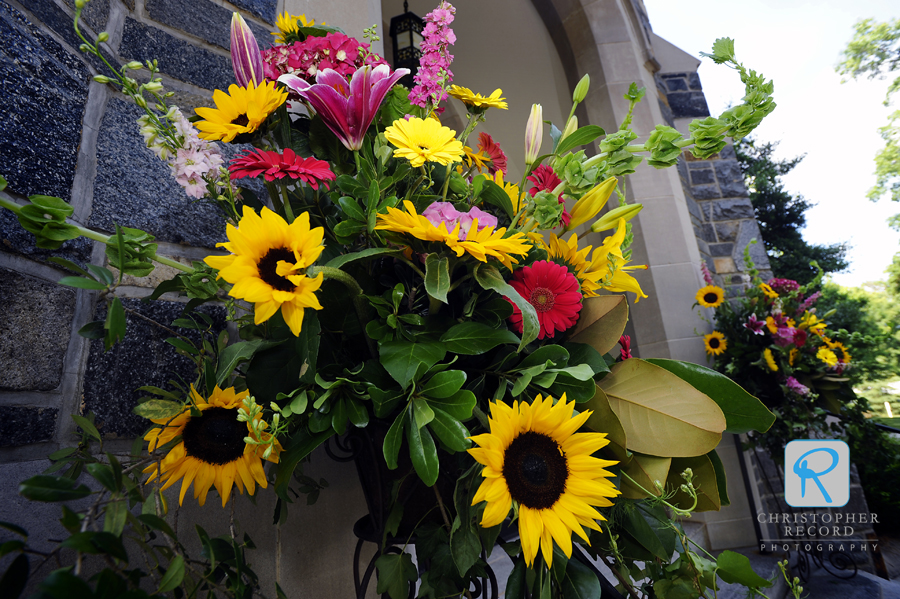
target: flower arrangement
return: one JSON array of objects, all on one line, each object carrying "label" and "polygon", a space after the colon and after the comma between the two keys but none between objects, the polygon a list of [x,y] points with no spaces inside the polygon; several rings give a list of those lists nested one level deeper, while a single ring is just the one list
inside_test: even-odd
[{"label": "flower arrangement", "polygon": [[854,399],[847,372],[853,365],[849,349],[828,329],[827,314],[819,316],[815,304],[821,293],[812,291],[820,284],[822,273],[804,287],[792,280],[776,278],[763,282],[747,256],[750,275],[743,296],[726,301],[724,289],[715,285],[708,269],[702,268],[707,285],[697,292],[695,306],[714,310],[714,330],[703,338],[707,354],[713,358],[716,369],[726,374],[764,402],[777,415],[776,424],[764,435],[751,435],[751,444],[765,446],[774,460],[780,461],[784,445],[794,438],[794,432],[798,427],[811,434],[837,432],[825,421],[828,413],[841,414],[843,404]]},{"label": "flower arrangement", "polygon": [[[231,31],[235,85],[213,94],[214,108],[198,108],[192,121],[167,103],[155,63],[131,63],[95,80],[114,85],[147,112],[139,123],[146,142],[190,195],[217,204],[225,217],[223,251],[187,266],[160,255],[149,233],[120,227],[107,234],[68,221],[73,209],[57,198],[0,199],[45,249],[82,235],[106,244],[109,267],[54,261],[74,272],[59,283],[101,292],[108,316],[81,329],[110,348],[126,334],[123,304],[114,294],[124,275],[147,276],[157,262],[180,270],[150,296],[174,291],[192,298],[181,321],[210,337],[199,346],[180,338],[171,343],[197,365],[188,389],[156,389],[135,410],[150,428],[126,462],[91,448],[103,439],[89,418],[75,417],[84,434],[79,445],[53,455],[54,471],[69,467],[70,477],[42,475],[21,483],[22,495],[42,502],[96,496],[94,506],[80,515],[65,509],[63,523],[73,535],[59,545],[77,551],[77,567],[55,571],[44,585],[128,589],[139,597],[141,576],[155,576],[157,595],[209,592],[245,597],[259,591],[245,539],[208,537],[200,528],[203,559],[191,558],[165,520],[192,491],[203,506],[214,487],[223,506],[274,482],[281,512],[302,492],[314,500],[321,487],[302,476],[302,462],[317,447],[334,438],[364,440],[374,451],[357,453],[372,512],[359,524],[381,542],[373,563],[379,592],[400,599],[417,586],[421,597],[463,596],[492,577],[486,558],[499,542],[514,561],[505,596],[616,596],[597,566],[605,563],[629,596],[700,596],[720,579],[757,589],[768,586],[739,554],[707,555],[672,518],[728,505],[724,470],[714,450],[724,432],[765,431],[775,418],[761,403],[724,377],[699,365],[633,358],[624,329],[629,312],[623,292],[646,298],[632,270],[630,221],[642,207],[627,204],[617,180],[633,172],[644,156],[656,169],[673,165],[685,147],[702,159],[721,150],[726,136],[742,137],[773,109],[771,82],[735,61],[732,40],[718,39],[710,58],[736,68],[747,87],[746,103],[692,124],[688,138],[661,124],[642,145],[630,128],[631,112],[645,91],[631,85],[627,120],[611,135],[594,125],[579,127],[573,112],[589,91],[587,76],[577,85],[568,122],[552,130],[552,152],[539,156],[545,126],[537,104],[524,127],[525,169],[518,185],[506,182],[507,154],[492,137],[480,133],[477,152],[467,145],[476,125],[508,104],[499,89],[486,96],[452,84],[453,7],[444,0],[426,19],[426,50],[412,92],[397,84],[408,70],[393,70],[365,44],[302,16],[280,16],[277,46],[263,53],[237,13]],[[224,305],[240,336],[214,330],[195,308],[207,302]],[[440,124],[440,103],[462,101],[469,119],[461,133]],[[147,573],[120,548],[126,531],[158,566]],[[108,558],[95,582],[82,580],[82,557],[97,554]],[[572,229],[584,225],[607,236],[595,247],[586,245]],[[795,328],[825,339],[820,321],[803,315]],[[227,164],[219,149],[223,143],[250,144]],[[75,480],[82,470],[101,483],[97,492]],[[3,548],[20,552],[12,567],[28,566],[25,544]],[[128,72],[146,67],[150,80],[140,85]],[[601,152],[589,158],[579,147],[597,140]],[[705,305],[723,305],[717,291],[702,294]],[[264,195],[238,185],[251,178],[262,184]],[[83,38],[84,50],[105,61],[97,46]],[[180,481],[178,501],[162,493]],[[615,192],[618,206],[600,215]]]}]

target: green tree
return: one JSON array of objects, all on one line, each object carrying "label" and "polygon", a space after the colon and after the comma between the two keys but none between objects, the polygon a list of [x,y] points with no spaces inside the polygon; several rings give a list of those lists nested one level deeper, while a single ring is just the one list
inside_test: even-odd
[{"label": "green tree", "polygon": [[772,155],[778,143],[760,143],[751,138],[745,138],[735,144],[736,154],[747,185],[773,272],[776,277],[796,280],[802,285],[812,281],[817,271],[809,264],[815,260],[826,273],[840,272],[848,267],[846,256],[846,244],[820,245],[807,243],[800,234],[806,223],[805,212],[814,205],[801,195],[794,196],[784,188],[781,178],[799,164],[803,156],[785,160],[776,160]]},{"label": "green tree", "polygon": [[[854,36],[842,53],[844,59],[836,68],[839,73],[855,79],[865,75],[870,79],[876,78],[883,79],[900,72],[900,18],[880,23],[871,18],[856,22]],[[887,125],[878,129],[886,145],[875,157],[876,167],[876,184],[866,195],[874,201],[889,193],[893,201],[900,201],[900,109],[890,116]],[[884,104],[889,105],[894,93],[900,90],[900,74],[889,85]],[[900,229],[900,215],[896,215],[889,221],[892,227]]]}]

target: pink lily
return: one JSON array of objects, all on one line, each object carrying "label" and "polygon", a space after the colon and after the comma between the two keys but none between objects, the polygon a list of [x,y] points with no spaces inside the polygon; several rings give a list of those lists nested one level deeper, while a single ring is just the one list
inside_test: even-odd
[{"label": "pink lily", "polygon": [[348,150],[356,151],[360,149],[366,132],[387,93],[398,80],[409,73],[409,69],[401,68],[391,73],[388,65],[364,66],[357,69],[350,79],[349,85],[345,76],[331,69],[323,69],[316,74],[316,84],[311,84],[296,76],[289,74],[282,75],[278,80],[310,103],[328,127],[339,139]]},{"label": "pink lily", "polygon": [[233,68],[237,85],[241,87],[248,87],[251,83],[255,88],[264,81],[262,56],[257,42],[251,30],[241,16],[235,12],[232,17],[231,28],[230,49]]}]

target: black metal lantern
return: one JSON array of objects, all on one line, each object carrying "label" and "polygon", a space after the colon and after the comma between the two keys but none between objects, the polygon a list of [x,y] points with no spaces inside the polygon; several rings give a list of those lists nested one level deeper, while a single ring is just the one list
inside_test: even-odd
[{"label": "black metal lantern", "polygon": [[422,32],[425,26],[424,20],[408,10],[408,2],[404,0],[404,14],[391,18],[390,33],[393,44],[393,68],[410,68],[410,74],[400,80],[400,83],[410,88],[414,85],[413,78],[417,71],[422,53],[421,47],[423,40]]}]

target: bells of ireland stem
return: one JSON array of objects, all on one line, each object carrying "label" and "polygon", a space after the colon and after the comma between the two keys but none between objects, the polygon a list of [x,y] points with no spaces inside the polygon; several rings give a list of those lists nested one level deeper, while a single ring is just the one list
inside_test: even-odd
[{"label": "bells of ireland stem", "polygon": [[257,42],[251,30],[241,16],[235,12],[232,18],[231,27],[230,50],[235,78],[237,85],[245,88],[251,85],[255,88],[264,81],[262,56]]},{"label": "bells of ireland stem", "polygon": [[525,145],[525,161],[527,165],[532,165],[538,156],[542,142],[543,130],[542,107],[540,104],[533,104],[526,126]]},{"label": "bells of ireland stem", "polygon": [[571,218],[566,230],[570,230],[593,219],[600,211],[607,202],[614,190],[617,184],[617,177],[609,177],[594,187],[577,201],[570,212]]},{"label": "bells of ireland stem", "polygon": [[642,210],[643,206],[639,204],[629,204],[618,207],[606,213],[591,226],[591,230],[595,232],[599,232],[617,227],[621,218],[625,222],[630,220]]}]

